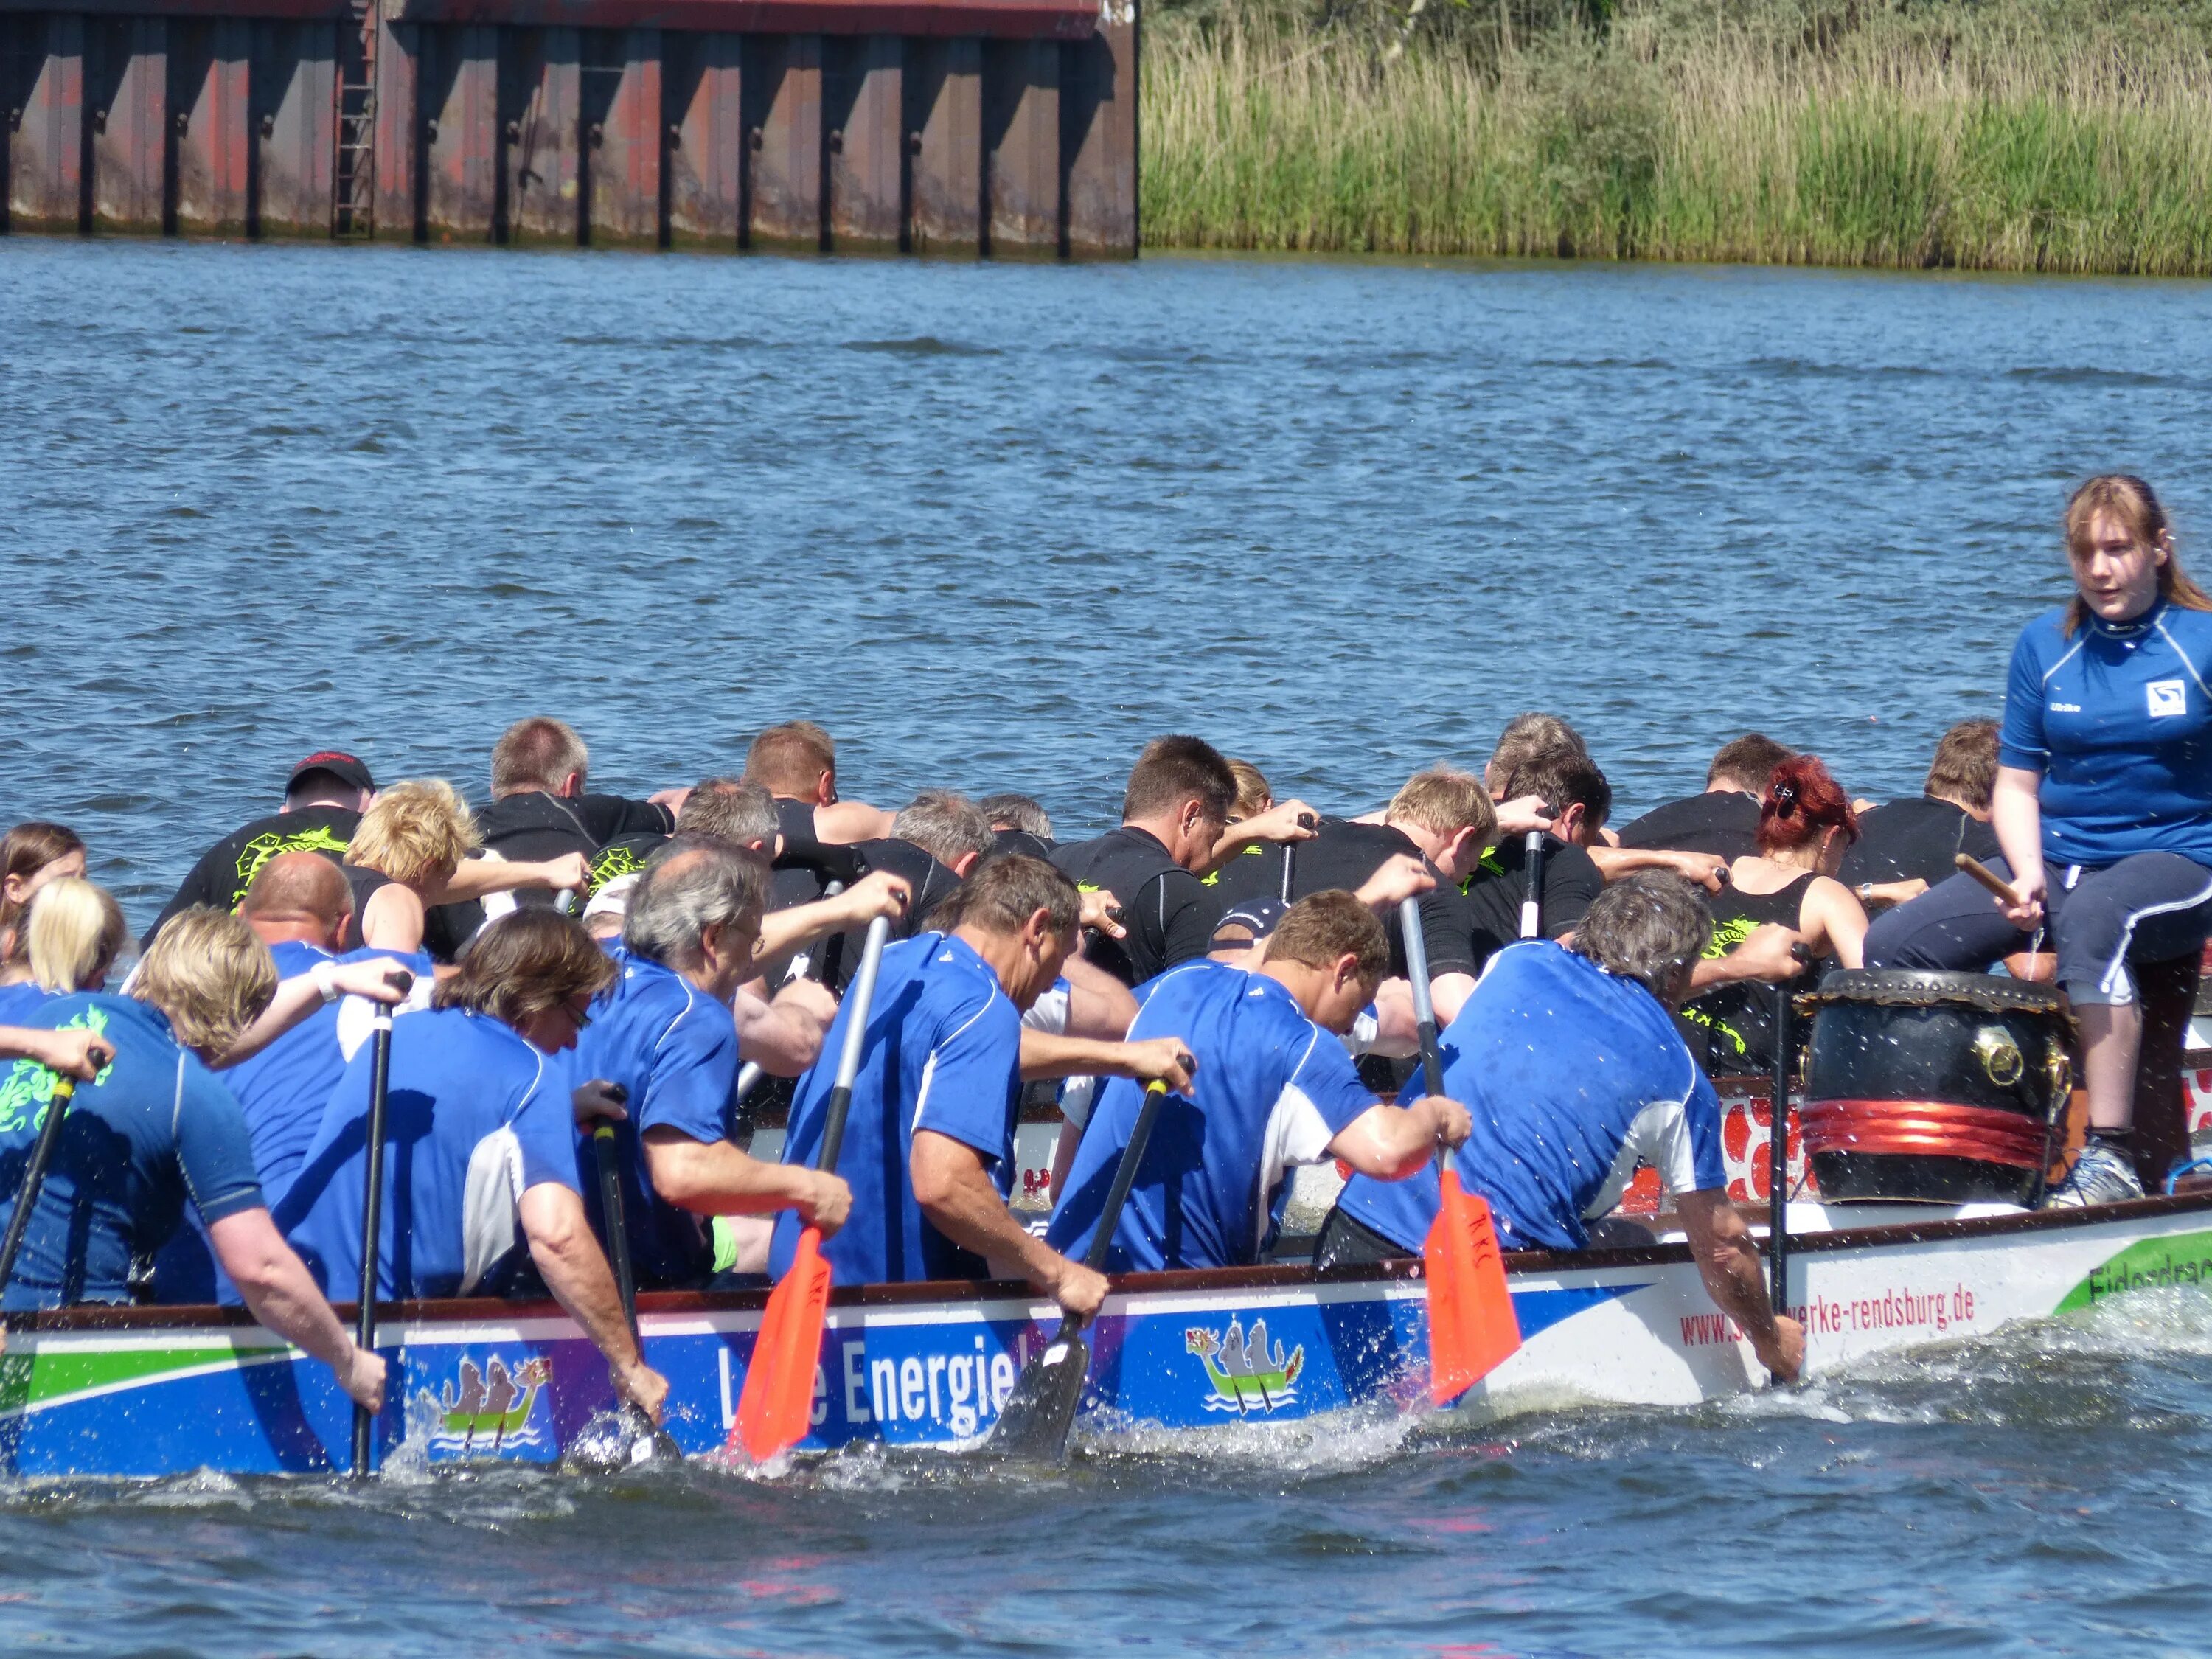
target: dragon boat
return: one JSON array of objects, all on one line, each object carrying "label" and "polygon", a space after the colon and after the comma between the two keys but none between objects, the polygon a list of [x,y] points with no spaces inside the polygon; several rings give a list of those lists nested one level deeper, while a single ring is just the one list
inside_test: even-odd
[{"label": "dragon boat", "polygon": [[[348,1468],[350,1410],[330,1374],[240,1314],[224,1310],[79,1308],[16,1321],[0,1364],[0,1468],[23,1478],[161,1477],[198,1470],[325,1476]],[[1810,1376],[1928,1342],[1983,1336],[2015,1321],[2065,1315],[2147,1286],[2212,1285],[2212,1194],[2191,1193],[2073,1210],[1792,1204],[1790,1299],[1807,1327]],[[1135,1426],[1173,1431],[1294,1421],[1348,1408],[1425,1409],[1427,1322],[1418,1261],[1323,1273],[1294,1264],[1120,1278],[1096,1327],[1084,1432]],[[1747,1343],[1709,1301],[1689,1253],[1662,1213],[1643,1223],[1651,1242],[1565,1255],[1510,1255],[1507,1276],[1524,1345],[1454,1408],[1470,1421],[1580,1405],[1680,1407],[1764,1385]],[[380,1467],[562,1462],[603,1428],[613,1402],[603,1360],[554,1305],[463,1300],[392,1304],[382,1329],[394,1386],[377,1426]],[[1026,1359],[1057,1326],[1057,1310],[1018,1283],[859,1286],[833,1297],[804,1455],[863,1441],[953,1449],[986,1434]],[[687,1455],[725,1445],[767,1296],[756,1291],[646,1294],[639,1306],[647,1358],[669,1378],[668,1433]]]},{"label": "dragon boat", "polygon": [[[2012,1322],[2070,1315],[2147,1288],[2212,1287],[2212,1184],[2088,1207],[2039,1208],[2048,1161],[2079,1126],[2062,1014],[2045,994],[1966,975],[1832,977],[1802,1002],[1816,1009],[1802,1097],[1789,1102],[1780,1159],[1788,1188],[1788,1304],[1805,1326],[1810,1377],[1925,1344],[1984,1337]],[[1259,1267],[1121,1276],[1094,1326],[1082,1434],[1135,1428],[1168,1434],[1304,1420],[1333,1412],[1428,1410],[1425,1286],[1418,1259],[1316,1273],[1310,1247],[1341,1177],[1326,1166],[1299,1172],[1277,1260]],[[84,1306],[10,1320],[0,1362],[0,1473],[28,1479],[149,1478],[208,1469],[238,1474],[327,1475],[350,1467],[351,1408],[330,1373],[234,1310]],[[1507,1280],[1523,1345],[1450,1409],[1467,1422],[1578,1406],[1679,1407],[1766,1386],[1747,1341],[1711,1301],[1680,1231],[1645,1170],[1582,1253],[1507,1255]],[[604,1360],[555,1304],[476,1299],[391,1304],[380,1324],[392,1382],[374,1438],[380,1468],[603,1456],[614,1401]],[[1023,1366],[1059,1327],[1059,1310],[1018,1282],[855,1286],[833,1294],[801,1456],[861,1442],[957,1449],[987,1436]],[[665,1428],[685,1455],[718,1453],[726,1443],[768,1297],[756,1290],[644,1294],[638,1302],[645,1356],[671,1382]],[[1771,1085],[1717,1078],[1729,1195],[1763,1235],[1773,1196]],[[2179,1146],[2212,1155],[2212,1053],[2176,1025],[2169,1068],[2155,1082]],[[1041,1103],[1017,1126],[1013,1200],[1041,1221],[1060,1125]],[[1948,1201],[1896,1196],[1892,1170],[1956,1187]],[[752,1128],[753,1152],[775,1157],[780,1125]]]}]

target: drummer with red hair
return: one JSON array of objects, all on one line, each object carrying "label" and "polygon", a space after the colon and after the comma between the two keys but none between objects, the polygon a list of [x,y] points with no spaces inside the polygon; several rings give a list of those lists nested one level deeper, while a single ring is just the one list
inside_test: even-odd
[{"label": "drummer with red hair", "polygon": [[1881,918],[1867,943],[1872,967],[1978,970],[2047,941],[2057,955],[2056,976],[2080,1025],[2092,1137],[2056,1201],[2080,1203],[2136,1196],[2142,1190],[2130,1142],[2142,1022],[2130,965],[2194,955],[2212,933],[2212,599],[2182,573],[2166,513],[2148,483],[2130,475],[2091,477],[2070,498],[2063,523],[2075,595],[2027,624],[2013,653],[1990,811],[2003,857],[1991,866],[2019,900],[2006,905],[1961,875]]},{"label": "drummer with red hair", "polygon": [[[1754,854],[1731,862],[1729,884],[1709,902],[1714,919],[1707,959],[1724,958],[1762,925],[1777,924],[1794,931],[1815,961],[1831,958],[1849,969],[1859,968],[1869,920],[1855,893],[1837,878],[1848,848],[1859,837],[1858,818],[1849,797],[1819,757],[1800,754],[1774,766],[1761,797]],[[1685,1033],[1709,1073],[1765,1073],[1773,1066],[1773,993],[1764,984],[1735,982],[1707,992],[1680,1009]]]}]

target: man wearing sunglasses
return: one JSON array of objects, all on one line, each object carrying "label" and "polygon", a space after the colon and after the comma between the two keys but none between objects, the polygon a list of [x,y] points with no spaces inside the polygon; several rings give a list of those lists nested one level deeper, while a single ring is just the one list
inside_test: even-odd
[{"label": "man wearing sunglasses", "polygon": [[[578,1182],[569,1067],[558,1058],[592,1022],[592,1001],[612,980],[614,969],[580,923],[546,909],[518,910],[486,926],[461,954],[457,974],[439,982],[433,1007],[395,1020],[391,1045],[385,1142],[386,1181],[378,1255],[380,1295],[398,1299],[495,1295],[527,1289],[526,1264],[533,1264],[546,1289],[607,1357],[617,1392],[656,1420],[668,1383],[644,1364],[629,1328],[612,1273],[587,1218]],[[373,1045],[362,1046],[339,1081],[296,1177],[274,1210],[277,1222],[327,1294],[350,1295],[359,1281]]]}]

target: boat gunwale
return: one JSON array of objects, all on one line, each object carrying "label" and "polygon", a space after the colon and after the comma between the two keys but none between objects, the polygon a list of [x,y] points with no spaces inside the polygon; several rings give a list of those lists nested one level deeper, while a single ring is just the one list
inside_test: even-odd
[{"label": "boat gunwale", "polygon": [[[2093,1206],[1982,1217],[1906,1221],[1790,1236],[1793,1256],[1947,1241],[1995,1238],[2212,1212],[2212,1189]],[[1120,1297],[1296,1289],[1365,1284],[1419,1284],[1424,1276],[1420,1258],[1410,1256],[1324,1270],[1291,1263],[1218,1269],[1191,1269],[1110,1276],[1112,1292]],[[246,1309],[205,1305],[86,1304],[9,1316],[7,1328],[18,1334],[256,1327]],[[842,1287],[831,1293],[833,1310],[1018,1302],[1036,1304],[1049,1300],[1022,1280],[960,1280]],[[465,1297],[379,1304],[381,1319],[404,1324],[514,1323],[568,1316],[553,1301]],[[1680,1265],[1692,1260],[1686,1242],[1565,1252],[1521,1250],[1504,1255],[1509,1276]],[[640,1316],[675,1316],[757,1312],[765,1307],[769,1291],[764,1287],[725,1291],[674,1291],[642,1292],[637,1302]],[[333,1304],[342,1320],[351,1321],[354,1304]]]}]

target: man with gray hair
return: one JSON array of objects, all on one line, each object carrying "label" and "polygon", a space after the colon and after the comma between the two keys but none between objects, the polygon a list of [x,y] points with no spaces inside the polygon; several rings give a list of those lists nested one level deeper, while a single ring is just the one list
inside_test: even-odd
[{"label": "man with gray hair", "polygon": [[[1573,1252],[1589,1247],[1589,1224],[1612,1211],[1640,1162],[1653,1165],[1668,1190],[1711,1297],[1747,1336],[1759,1359],[1778,1381],[1795,1380],[1803,1357],[1802,1327],[1771,1307],[1751,1232],[1727,1197],[1717,1098],[1674,1024],[1711,925],[1703,901],[1680,878],[1654,871],[1610,884],[1584,915],[1571,950],[1536,939],[1501,949],[1439,1042],[1445,1093],[1469,1108],[1474,1132],[1453,1156],[1461,1182],[1488,1201],[1503,1248]],[[1325,1225],[1316,1255],[1321,1267],[1419,1254],[1439,1205],[1433,1170],[1399,1184],[1353,1176]]]},{"label": "man with gray hair", "polygon": [[[699,1285],[714,1270],[710,1218],[796,1210],[805,1220],[832,1233],[844,1222],[852,1195],[844,1180],[801,1166],[755,1161],[726,1139],[732,1096],[742,1055],[731,1002],[738,987],[752,975],[768,887],[767,860],[717,841],[678,842],[647,868],[629,896],[614,983],[594,1000],[578,1042],[575,1076],[619,1086],[627,1095],[625,1115],[616,1125],[627,1231],[638,1284],[646,1287]],[[588,1134],[580,1137],[580,1188],[596,1212],[598,1191]],[[594,1223],[604,1237],[606,1218],[594,1213]]]}]

